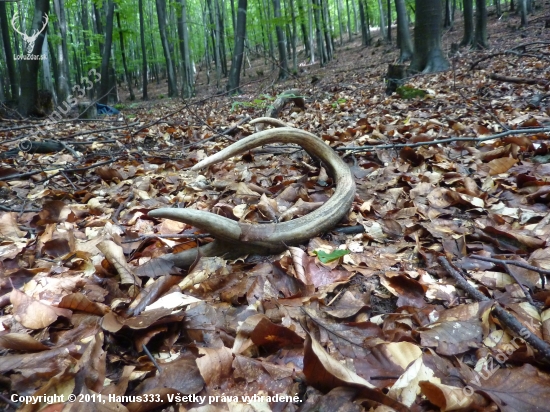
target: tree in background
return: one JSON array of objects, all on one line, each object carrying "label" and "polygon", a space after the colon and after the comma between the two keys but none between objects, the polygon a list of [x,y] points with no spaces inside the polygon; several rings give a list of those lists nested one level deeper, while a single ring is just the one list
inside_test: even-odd
[{"label": "tree in background", "polygon": [[462,46],[472,46],[474,43],[474,27],[473,4],[473,0],[463,0],[463,5],[464,27],[464,33],[463,38],[460,44]]},{"label": "tree in background", "polygon": [[236,29],[234,50],[232,62],[228,80],[227,89],[230,93],[239,93],[240,75],[244,53],[244,43],[246,35],[247,4],[247,0],[238,0],[238,5]]},{"label": "tree in background", "polygon": [[284,32],[282,27],[281,8],[280,4],[280,0],[273,0],[274,14],[276,21],[276,34],[278,46],[279,64],[279,70],[278,79],[283,80],[287,78],[288,72],[288,66],[286,50],[286,42]]},{"label": "tree in background", "polygon": [[445,57],[441,48],[442,12],[442,4],[441,0],[416,0],[415,20],[415,29],[414,42],[415,48],[413,57],[410,68],[414,72],[421,72],[426,73],[447,70],[449,67],[449,62]]},{"label": "tree in background", "polygon": [[488,47],[487,34],[487,15],[486,0],[476,0],[476,19],[474,41],[475,47],[478,49],[483,49]]},{"label": "tree in background", "polygon": [[[36,108],[35,106],[38,94],[38,75],[40,60],[24,60],[20,62],[21,72],[21,93],[19,100],[18,111],[23,116],[28,116],[35,113]],[[43,26],[44,22],[44,18],[49,12],[49,0],[35,0],[34,16],[32,23],[31,32],[39,32]],[[40,55],[45,36],[45,29],[37,37],[30,54],[36,55]]]},{"label": "tree in background", "polygon": [[8,28],[8,21],[6,7],[6,2],[0,2],[0,26],[7,67],[11,91],[10,99],[17,99],[18,95],[18,85],[13,53],[13,50],[11,46]]},{"label": "tree in background", "polygon": [[399,61],[400,63],[411,60],[413,55],[413,49],[411,35],[410,35],[408,18],[406,10],[405,0],[395,0],[395,5],[397,13],[397,43],[400,50],[400,56]]},{"label": "tree in background", "polygon": [[108,0],[107,5],[107,12],[105,32],[105,41],[103,45],[103,49],[101,65],[101,74],[100,95],[99,102],[107,105],[109,101],[109,94],[113,86],[112,85],[110,73],[110,62],[112,42],[113,25],[114,15],[114,0]]}]

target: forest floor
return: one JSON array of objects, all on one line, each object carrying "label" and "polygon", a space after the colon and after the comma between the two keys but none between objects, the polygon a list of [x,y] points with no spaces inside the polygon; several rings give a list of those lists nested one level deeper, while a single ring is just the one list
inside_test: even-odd
[{"label": "forest floor", "polygon": [[[64,121],[45,127],[42,120],[0,120],[0,215],[0,408],[10,411],[318,411],[405,410],[550,411],[550,290],[545,277],[550,274],[550,156],[547,145],[550,128],[550,99],[545,99],[550,83],[550,29],[545,28],[546,12],[531,16],[528,28],[518,29],[518,16],[489,17],[489,50],[477,51],[461,49],[451,58],[451,71],[408,78],[409,91],[423,96],[386,95],[383,75],[399,53],[387,44],[362,48],[357,40],[338,48],[328,67],[304,66],[298,78],[279,83],[256,72],[271,73],[263,61],[254,61],[239,96],[216,96],[217,88],[199,77],[198,97],[186,102],[166,98],[165,84],[151,90],[149,102],[121,102],[121,114],[92,121]],[[196,173],[188,169],[199,161],[255,131],[247,120],[263,116],[277,95],[288,89],[299,89],[306,107],[286,106],[278,119],[319,136],[348,162],[357,187],[351,210],[336,229],[278,255],[230,260],[202,257],[189,271],[172,267],[163,257],[212,240],[210,235],[183,223],[146,216],[150,210],[172,206],[211,211],[236,221],[260,222],[298,218],[331,196],[335,185],[323,166],[296,147],[259,148]],[[463,37],[459,24],[442,38],[446,52]],[[53,142],[40,154],[32,134],[39,127]]]}]

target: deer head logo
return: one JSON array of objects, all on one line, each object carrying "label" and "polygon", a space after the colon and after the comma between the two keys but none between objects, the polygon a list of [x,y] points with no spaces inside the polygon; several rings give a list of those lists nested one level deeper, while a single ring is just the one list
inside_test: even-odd
[{"label": "deer head logo", "polygon": [[16,22],[18,14],[19,13],[15,13],[11,21],[13,29],[22,36],[26,44],[26,48],[27,54],[31,54],[34,48],[35,42],[38,37],[45,29],[48,23],[49,19],[46,13],[43,18],[45,20],[43,25],[40,30],[34,30],[33,35],[29,36],[25,33],[18,30],[16,26],[17,22]]}]

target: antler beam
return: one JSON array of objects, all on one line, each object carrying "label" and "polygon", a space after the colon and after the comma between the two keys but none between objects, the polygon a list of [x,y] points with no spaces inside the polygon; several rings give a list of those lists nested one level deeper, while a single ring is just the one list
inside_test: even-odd
[{"label": "antler beam", "polygon": [[[292,143],[300,145],[312,156],[321,160],[325,165],[329,174],[335,180],[336,188],[330,199],[318,209],[302,217],[285,222],[266,224],[255,224],[241,223],[209,212],[187,209],[162,208],[149,212],[148,215],[155,218],[165,218],[183,222],[208,232],[217,240],[199,248],[201,256],[223,256],[233,258],[249,254],[267,255],[282,252],[288,245],[299,244],[332,228],[348,213],[355,195],[355,183],[349,168],[331,148],[315,135],[295,128],[286,127],[262,131],[249,136],[196,164],[191,170],[197,170],[227,159],[259,146],[274,143]],[[197,250],[193,249],[181,253],[165,255],[165,259],[172,260],[177,267],[189,267],[197,257]]]}]

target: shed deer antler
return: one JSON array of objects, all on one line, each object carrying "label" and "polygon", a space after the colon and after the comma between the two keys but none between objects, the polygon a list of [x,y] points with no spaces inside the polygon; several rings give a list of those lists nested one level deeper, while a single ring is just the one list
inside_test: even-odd
[{"label": "shed deer antler", "polygon": [[[347,165],[331,148],[315,135],[293,128],[286,127],[262,131],[249,136],[196,164],[191,170],[197,170],[232,157],[256,147],[272,143],[292,143],[300,145],[311,155],[321,160],[336,183],[336,188],[331,198],[316,210],[302,217],[285,222],[266,224],[255,224],[241,223],[209,212],[187,209],[162,208],[149,212],[148,215],[155,218],[165,218],[185,223],[209,232],[216,239],[211,243],[200,247],[200,256],[224,256],[228,258],[234,258],[248,254],[268,255],[281,252],[289,245],[301,243],[332,228],[348,213],[355,195],[355,182]],[[193,249],[178,253],[164,256],[178,267],[189,267],[197,258],[197,249]],[[264,120],[257,119],[255,124]]]},{"label": "shed deer antler", "polygon": [[19,13],[15,13],[11,20],[12,26],[16,32],[20,34],[23,38],[27,46],[26,48],[27,54],[32,54],[36,40],[38,37],[44,30],[48,24],[49,18],[47,14],[43,15],[43,20],[45,17],[45,22],[40,30],[34,30],[33,35],[29,36],[25,33],[18,30],[16,26],[16,22],[18,14]]}]

